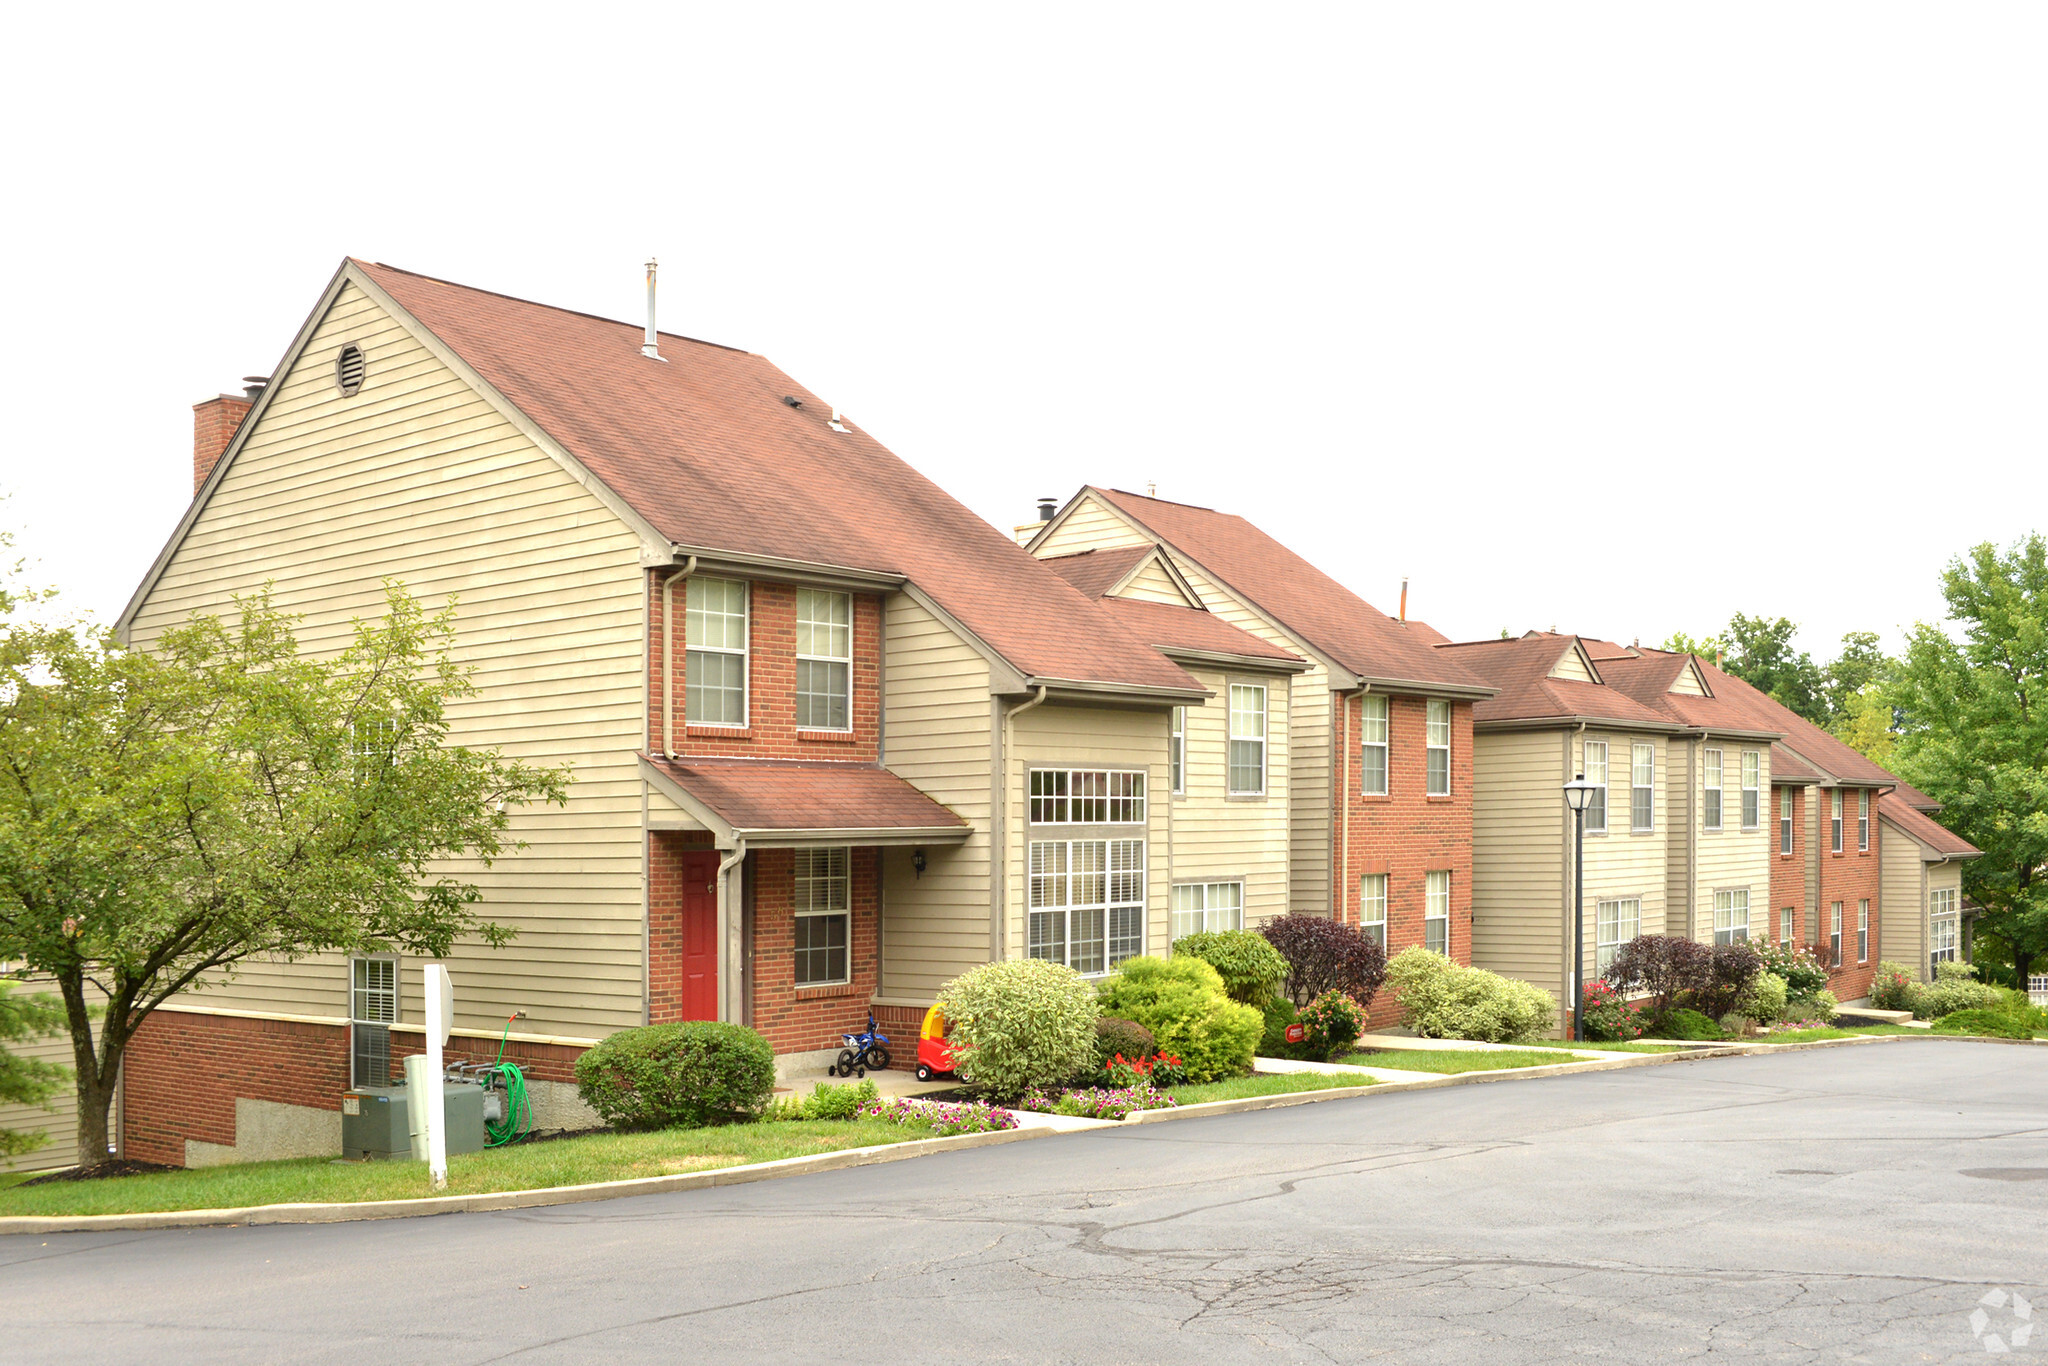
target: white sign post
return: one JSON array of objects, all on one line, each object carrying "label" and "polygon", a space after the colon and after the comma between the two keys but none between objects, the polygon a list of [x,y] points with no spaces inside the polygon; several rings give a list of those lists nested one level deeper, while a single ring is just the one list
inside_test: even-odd
[{"label": "white sign post", "polygon": [[447,1147],[443,1050],[452,1029],[452,983],[445,967],[436,962],[424,966],[427,1071],[426,1124],[428,1159],[432,1190],[444,1190],[447,1183]]}]

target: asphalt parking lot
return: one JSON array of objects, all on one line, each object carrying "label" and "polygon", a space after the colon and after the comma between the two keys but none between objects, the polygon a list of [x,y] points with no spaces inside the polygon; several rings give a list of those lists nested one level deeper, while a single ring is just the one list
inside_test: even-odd
[{"label": "asphalt parking lot", "polygon": [[0,1355],[13,1362],[305,1362],[1152,1361],[1655,1362],[1707,1357],[1795,1362],[1982,1360],[1992,1334],[2017,1362],[2048,1351],[2019,1309],[2048,1320],[2048,1049],[1914,1039],[1408,1093],[1089,1133],[737,1187],[528,1211],[369,1223],[0,1238]]}]

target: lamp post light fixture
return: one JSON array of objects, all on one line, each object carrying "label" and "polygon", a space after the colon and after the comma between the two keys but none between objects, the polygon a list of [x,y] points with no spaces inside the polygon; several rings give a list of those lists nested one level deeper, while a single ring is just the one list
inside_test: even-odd
[{"label": "lamp post light fixture", "polygon": [[1573,1041],[1585,1041],[1586,1037],[1583,1015],[1583,977],[1584,813],[1601,785],[1588,782],[1582,773],[1562,786],[1565,800],[1574,817],[1575,829],[1575,865],[1573,943]]}]

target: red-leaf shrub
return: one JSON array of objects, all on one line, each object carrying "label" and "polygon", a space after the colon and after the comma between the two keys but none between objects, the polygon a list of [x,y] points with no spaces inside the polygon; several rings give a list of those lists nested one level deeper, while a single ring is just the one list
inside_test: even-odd
[{"label": "red-leaf shrub", "polygon": [[1692,940],[1676,936],[1642,935],[1620,945],[1604,980],[1624,993],[1641,992],[1649,995],[1649,1012],[1653,1018],[1661,1018],[1673,1008],[1682,993],[1697,993],[1710,987],[1713,979],[1713,949]]},{"label": "red-leaf shrub", "polygon": [[1713,946],[1710,955],[1710,968],[1706,983],[1694,991],[1693,1007],[1717,1022],[1730,1013],[1763,968],[1763,959],[1747,941]]},{"label": "red-leaf shrub", "polygon": [[1269,921],[1260,932],[1289,963],[1284,991],[1298,1009],[1327,992],[1336,991],[1352,998],[1360,1007],[1368,1007],[1386,977],[1386,957],[1378,943],[1356,927],[1322,916],[1289,913]]}]

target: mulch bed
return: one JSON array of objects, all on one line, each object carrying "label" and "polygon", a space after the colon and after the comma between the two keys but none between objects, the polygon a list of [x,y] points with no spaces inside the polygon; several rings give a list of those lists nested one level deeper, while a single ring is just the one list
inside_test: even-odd
[{"label": "mulch bed", "polygon": [[62,1182],[80,1181],[181,1170],[167,1165],[135,1160],[115,1159],[84,1168],[76,1167],[51,1172],[17,1183],[17,1188]]}]

